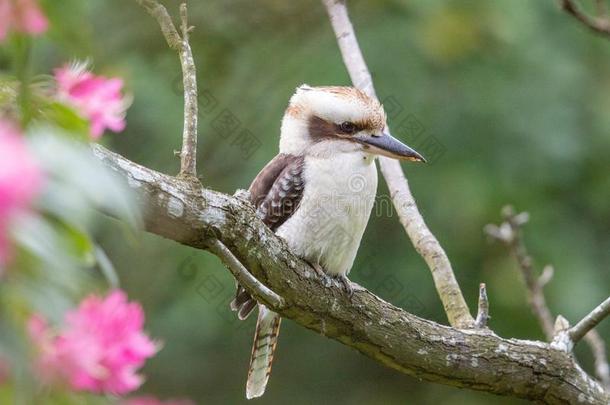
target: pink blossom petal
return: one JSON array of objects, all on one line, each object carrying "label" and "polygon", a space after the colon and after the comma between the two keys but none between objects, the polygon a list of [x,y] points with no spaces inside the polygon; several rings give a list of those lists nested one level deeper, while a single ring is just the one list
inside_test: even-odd
[{"label": "pink blossom petal", "polygon": [[23,138],[14,124],[0,117],[0,265],[7,263],[10,250],[7,233],[12,218],[28,210],[32,200],[38,193],[42,184],[43,177],[40,169],[29,152]]},{"label": "pink blossom petal", "polygon": [[4,41],[6,37],[11,26],[12,14],[12,9],[11,2],[7,0],[0,0],[0,42]]},{"label": "pink blossom petal", "polygon": [[121,132],[125,127],[125,112],[128,104],[121,92],[124,82],[118,78],[108,78],[97,76],[86,70],[85,65],[62,66],[54,71],[58,89],[57,91],[59,99],[71,105],[84,117],[90,121],[90,133],[93,139],[97,139],[108,129],[114,132]]},{"label": "pink blossom petal", "polygon": [[41,315],[35,314],[29,318],[27,325],[28,331],[30,338],[34,340],[34,342],[41,345],[44,341],[48,332],[49,328],[47,321]]},{"label": "pink blossom petal", "polygon": [[[93,295],[84,299],[77,309],[70,311],[66,314],[64,326],[52,341],[51,347],[57,361],[44,363],[47,372],[51,370],[75,390],[119,395],[128,393],[138,388],[145,380],[137,372],[144,362],[158,352],[158,347],[142,330],[144,323],[144,312],[138,303],[128,301],[125,292],[118,290],[114,290],[104,298]],[[39,348],[41,342],[40,335],[47,336],[37,331],[45,331],[45,327],[35,327],[41,322],[34,317],[30,321],[32,325],[30,334]]]},{"label": "pink blossom petal", "polygon": [[47,19],[36,0],[0,0],[0,42],[5,40],[9,32],[13,31],[33,35],[41,34],[47,30],[49,24]]},{"label": "pink blossom petal", "polygon": [[16,0],[19,17],[18,30],[24,33],[33,34],[40,34],[44,32],[48,29],[48,21],[47,19],[38,5],[35,0]]}]

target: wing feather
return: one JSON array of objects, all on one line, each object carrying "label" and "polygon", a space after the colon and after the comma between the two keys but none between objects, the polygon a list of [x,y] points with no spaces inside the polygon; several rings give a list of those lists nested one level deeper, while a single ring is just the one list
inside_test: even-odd
[{"label": "wing feather", "polygon": [[[286,154],[279,154],[263,168],[253,181],[249,189],[251,201],[257,209],[257,214],[266,225],[274,231],[278,228],[296,212],[303,194],[305,183],[303,177],[304,157]],[[238,286],[235,299],[230,304],[231,309],[237,312],[240,319],[246,319],[255,307],[255,301],[242,287]]]},{"label": "wing feather", "polygon": [[304,188],[303,171],[304,161],[303,157],[293,157],[278,175],[265,196],[257,207],[257,213],[266,225],[275,230],[291,217],[297,210],[303,194]]},{"label": "wing feather", "polygon": [[279,154],[270,162],[264,168],[256,177],[249,188],[251,201],[257,209],[257,213],[266,225],[275,230],[289,218],[295,212],[302,197],[304,186],[303,173],[304,157],[286,154]]}]

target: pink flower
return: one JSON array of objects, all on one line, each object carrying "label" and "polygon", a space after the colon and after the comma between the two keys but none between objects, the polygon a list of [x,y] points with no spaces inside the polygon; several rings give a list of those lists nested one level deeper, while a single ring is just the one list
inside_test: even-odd
[{"label": "pink flower", "polygon": [[196,405],[193,401],[186,399],[178,399],[160,400],[152,396],[147,395],[145,396],[140,396],[126,399],[121,401],[119,405]]},{"label": "pink flower", "polygon": [[42,175],[41,171],[27,149],[23,138],[14,124],[10,122],[0,118],[0,268],[7,262],[10,255],[10,248],[7,235],[8,228],[11,220],[14,216],[27,210],[32,200],[40,189],[42,181]]},{"label": "pink flower", "polygon": [[121,132],[125,127],[125,113],[129,103],[120,93],[124,83],[118,78],[108,78],[94,75],[86,69],[86,65],[66,65],[55,70],[55,78],[57,82],[59,99],[73,106],[82,116],[90,121],[90,128],[91,136],[95,139],[99,138],[107,127],[114,132]]},{"label": "pink flower", "polygon": [[136,389],[143,383],[143,377],[135,373],[144,363],[146,359],[152,357],[158,350],[158,345],[153,342],[143,333],[144,315],[142,308],[138,303],[128,302],[125,293],[116,289],[105,298],[90,296],[81,302],[78,308],[66,314],[64,327],[57,331],[50,328],[42,317],[35,315],[30,318],[28,326],[30,336],[36,344],[39,353],[38,368],[43,379],[47,382],[67,382],[73,390],[123,395]]},{"label": "pink flower", "polygon": [[37,0],[0,0],[0,42],[4,41],[9,31],[13,31],[33,35],[40,34],[46,31],[48,27],[48,21],[36,1]]}]

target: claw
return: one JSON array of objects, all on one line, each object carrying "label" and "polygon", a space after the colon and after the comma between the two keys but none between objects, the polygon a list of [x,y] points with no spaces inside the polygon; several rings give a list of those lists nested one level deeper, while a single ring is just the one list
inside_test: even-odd
[{"label": "claw", "polygon": [[337,278],[339,282],[343,285],[349,297],[352,298],[354,294],[354,291],[350,281],[349,280],[346,275],[338,275]]},{"label": "claw", "polygon": [[321,279],[324,281],[324,285],[328,287],[332,286],[331,278],[336,280],[341,283],[350,298],[352,298],[354,294],[353,288],[347,276],[341,274],[337,275],[329,276],[325,271],[322,266],[318,263],[314,263],[307,261],[307,262]]},{"label": "claw", "polygon": [[323,279],[325,279],[329,276],[327,274],[319,263],[315,263],[307,262],[314,270],[319,277]]}]

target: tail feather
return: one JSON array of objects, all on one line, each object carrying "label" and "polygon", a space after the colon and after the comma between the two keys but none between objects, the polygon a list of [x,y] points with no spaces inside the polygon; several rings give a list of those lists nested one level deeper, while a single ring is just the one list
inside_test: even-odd
[{"label": "tail feather", "polygon": [[256,306],[257,304],[256,300],[252,298],[250,298],[250,300],[246,302],[239,308],[238,313],[238,318],[241,320],[245,320],[250,314]]},{"label": "tail feather", "polygon": [[236,289],[235,298],[231,301],[230,306],[233,311],[237,311],[245,302],[251,299],[251,297],[249,294],[241,285],[237,284]]},{"label": "tail feather", "polygon": [[238,318],[241,320],[245,320],[250,314],[256,305],[256,301],[251,297],[245,289],[238,284],[235,297],[230,304],[230,309],[238,313]]},{"label": "tail feather", "polygon": [[247,399],[263,396],[271,370],[274,353],[276,347],[279,331],[281,321],[281,317],[276,313],[269,310],[263,305],[259,305],[259,310],[252,352],[248,374],[246,390],[246,395]]}]

